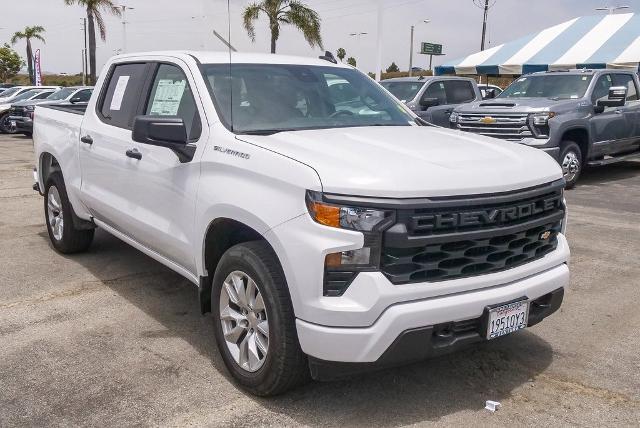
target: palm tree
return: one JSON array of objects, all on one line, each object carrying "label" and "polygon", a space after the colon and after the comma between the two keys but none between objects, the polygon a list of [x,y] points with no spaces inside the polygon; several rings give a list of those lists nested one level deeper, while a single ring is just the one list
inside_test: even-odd
[{"label": "palm tree", "polygon": [[89,61],[90,75],[89,80],[91,84],[95,84],[96,80],[96,42],[95,25],[97,24],[100,34],[101,40],[106,42],[106,27],[102,13],[106,12],[118,17],[121,17],[121,9],[114,4],[112,0],[64,0],[66,5],[78,5],[86,9],[88,26],[89,44]]},{"label": "palm tree", "polygon": [[41,41],[45,44],[45,40],[42,34],[46,30],[41,26],[33,26],[31,27],[27,27],[22,31],[17,32],[12,36],[11,41],[12,44],[16,44],[19,40],[24,39],[26,40],[27,65],[30,81],[33,85],[35,83],[34,76],[33,51],[32,53],[31,39],[36,39]]},{"label": "palm tree", "polygon": [[357,62],[355,58],[354,57],[350,57],[347,59],[347,63],[353,67],[355,67],[357,66]]},{"label": "palm tree", "polygon": [[343,48],[339,48],[336,53],[337,53],[337,56],[342,63],[343,59],[346,57],[346,50]]},{"label": "palm tree", "polygon": [[304,37],[311,47],[319,46],[322,50],[323,46],[320,31],[320,18],[316,12],[298,0],[263,0],[257,3],[254,3],[246,7],[243,14],[243,25],[252,41],[255,41],[255,32],[254,21],[258,19],[261,12],[268,16],[271,35],[271,53],[276,53],[276,43],[280,34],[280,29],[282,24],[290,24],[295,26],[302,32]]}]

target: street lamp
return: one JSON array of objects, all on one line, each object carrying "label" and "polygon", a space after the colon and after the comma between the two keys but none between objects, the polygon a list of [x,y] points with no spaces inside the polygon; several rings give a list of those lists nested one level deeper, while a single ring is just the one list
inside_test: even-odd
[{"label": "street lamp", "polygon": [[350,37],[354,37],[358,38],[358,37],[367,35],[370,33],[366,32],[356,32],[352,33],[349,33],[349,34]]},{"label": "street lamp", "polygon": [[[414,28],[416,24],[412,25],[411,24],[410,41],[410,46],[409,67],[409,77],[413,76],[412,75],[413,61],[413,57],[414,35]],[[422,23],[427,24],[431,22],[428,18],[417,23]]]},{"label": "street lamp", "polygon": [[626,5],[622,5],[624,6],[606,7],[599,7],[594,10],[599,11],[607,11],[609,15],[610,14],[614,14],[617,11],[619,10],[630,9],[630,6]]},{"label": "street lamp", "polygon": [[125,5],[116,5],[118,6],[115,6],[120,8],[122,13],[122,50],[121,48],[122,53],[126,53],[127,51],[126,27],[127,22],[126,21],[125,15],[127,10],[133,10],[136,8]]}]

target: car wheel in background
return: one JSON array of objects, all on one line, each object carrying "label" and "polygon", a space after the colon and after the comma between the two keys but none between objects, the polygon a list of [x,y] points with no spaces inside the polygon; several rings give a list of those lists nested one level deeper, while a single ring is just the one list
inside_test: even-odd
[{"label": "car wheel in background", "polygon": [[9,120],[9,114],[7,113],[5,114],[0,116],[0,133],[14,134],[18,131],[17,130],[16,128],[11,126],[11,124]]},{"label": "car wheel in background", "polygon": [[300,347],[295,326],[295,319],[285,278],[277,258],[267,243],[263,241],[253,241],[232,246],[222,257],[214,274],[211,303],[216,341],[224,362],[232,377],[251,393],[261,396],[273,396],[284,392],[304,382],[310,376],[307,360]]},{"label": "car wheel in background", "polygon": [[566,184],[567,189],[573,188],[577,182],[582,171],[583,166],[582,159],[582,154],[579,146],[575,142],[569,141],[564,141],[561,145],[562,148],[559,160],[561,165]]}]

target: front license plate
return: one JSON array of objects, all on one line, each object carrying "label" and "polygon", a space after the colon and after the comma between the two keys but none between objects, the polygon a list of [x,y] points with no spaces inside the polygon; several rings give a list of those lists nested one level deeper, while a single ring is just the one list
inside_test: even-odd
[{"label": "front license plate", "polygon": [[488,314],[487,331],[486,337],[488,340],[509,334],[526,327],[528,322],[528,316],[529,302],[525,300],[519,301],[507,304],[490,309]]},{"label": "front license plate", "polygon": [[13,121],[10,121],[10,126],[11,128],[15,128],[17,124],[15,120],[11,120]]}]

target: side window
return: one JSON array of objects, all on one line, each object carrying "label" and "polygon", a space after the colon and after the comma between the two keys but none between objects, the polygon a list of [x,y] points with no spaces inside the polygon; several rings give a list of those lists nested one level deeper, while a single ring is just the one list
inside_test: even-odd
[{"label": "side window", "polygon": [[74,98],[79,102],[88,102],[91,96],[93,90],[87,89],[86,90],[82,90],[77,92],[73,97]]},{"label": "side window", "polygon": [[196,103],[184,72],[178,66],[166,64],[161,64],[158,68],[153,84],[149,99],[146,106],[145,115],[152,115],[177,117],[182,119],[187,129],[187,137],[188,141],[195,141],[200,137],[201,131],[201,123]]},{"label": "side window", "polygon": [[133,116],[135,116],[145,75],[144,74],[146,64],[142,63],[126,64],[116,65],[112,73],[99,110],[104,122],[114,126],[126,129],[132,129]]},{"label": "side window", "polygon": [[422,99],[431,98],[438,99],[439,104],[443,105],[447,104],[447,95],[445,91],[445,86],[443,81],[439,82],[435,82],[430,84],[423,94]]},{"label": "side window", "polygon": [[628,74],[624,74],[620,73],[621,74],[613,74],[614,84],[616,86],[623,86],[627,88],[627,96],[626,101],[638,101],[638,91],[634,80],[632,75]]},{"label": "side window", "polygon": [[594,89],[592,95],[592,103],[595,105],[599,99],[600,100],[608,98],[609,90],[610,87],[613,86],[611,75],[607,74],[599,77],[595,84]]},{"label": "side window", "polygon": [[31,99],[36,100],[45,99],[51,95],[52,95],[53,91],[45,91],[40,93]]},{"label": "side window", "polygon": [[445,86],[445,91],[447,99],[447,104],[460,104],[470,102],[474,100],[476,96],[473,86],[470,82],[466,81],[453,80],[449,80],[443,82]]}]

